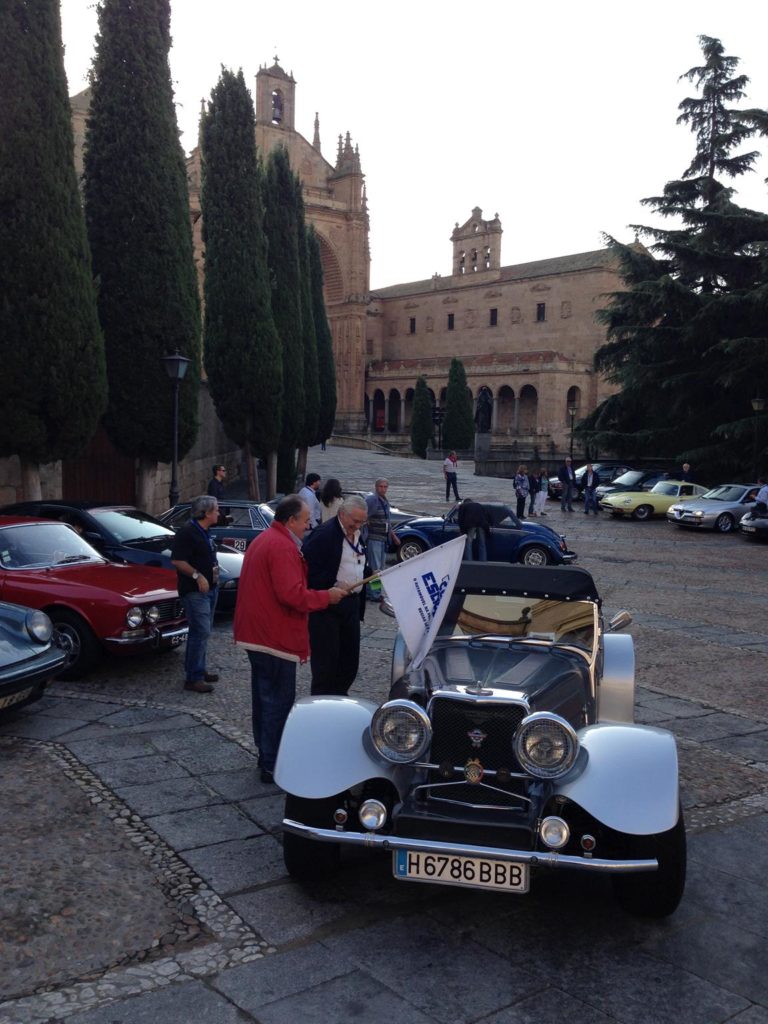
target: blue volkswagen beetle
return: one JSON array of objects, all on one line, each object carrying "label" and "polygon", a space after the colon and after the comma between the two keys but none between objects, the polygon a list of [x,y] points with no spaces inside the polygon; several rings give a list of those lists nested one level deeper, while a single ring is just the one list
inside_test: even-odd
[{"label": "blue volkswagen beetle", "polygon": [[66,667],[67,659],[66,651],[57,645],[52,622],[48,615],[40,610],[33,609],[2,601],[0,605],[0,714],[7,709],[16,709],[38,699],[42,696],[47,683]]},{"label": "blue volkswagen beetle", "polygon": [[[489,561],[520,563],[530,566],[569,564],[576,560],[577,554],[568,550],[565,538],[547,525],[519,520],[509,505],[499,502],[481,502],[492,523],[487,543],[487,552]],[[401,542],[397,556],[401,561],[415,556],[429,549],[459,536],[458,514],[459,506],[458,502],[445,516],[423,517],[414,518],[396,527],[395,532]]]}]

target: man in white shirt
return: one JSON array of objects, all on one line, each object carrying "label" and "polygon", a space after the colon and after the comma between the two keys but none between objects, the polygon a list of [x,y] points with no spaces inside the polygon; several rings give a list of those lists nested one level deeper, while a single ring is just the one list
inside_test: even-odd
[{"label": "man in white shirt", "polygon": [[297,494],[305,503],[309,509],[310,513],[310,521],[309,530],[313,530],[319,526],[321,522],[321,507],[318,495],[321,483],[321,478],[319,474],[315,473],[310,473],[306,475],[305,484]]}]

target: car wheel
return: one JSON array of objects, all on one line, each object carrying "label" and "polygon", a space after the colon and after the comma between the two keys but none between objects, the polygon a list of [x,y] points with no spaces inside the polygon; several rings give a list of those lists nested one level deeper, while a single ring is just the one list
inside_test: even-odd
[{"label": "car wheel", "polygon": [[722,533],[728,533],[733,531],[735,527],[735,520],[729,513],[722,513],[717,518],[714,524],[715,531]]},{"label": "car wheel", "polygon": [[412,537],[408,537],[402,541],[398,551],[398,561],[404,561],[414,557],[424,552],[427,548],[426,544],[418,538]]},{"label": "car wheel", "polygon": [[657,858],[659,867],[655,872],[644,872],[614,876],[612,880],[615,896],[620,906],[626,911],[634,915],[657,918],[668,916],[677,908],[684,892],[686,872],[686,840],[683,813],[680,809],[677,825],[667,832],[649,836],[627,836],[622,852],[624,856],[631,858]]},{"label": "car wheel", "polygon": [[88,624],[77,614],[68,610],[55,608],[47,611],[59,636],[59,645],[67,654],[66,668],[57,676],[62,680],[78,679],[87,674],[98,659],[100,651],[98,641]]},{"label": "car wheel", "polygon": [[546,549],[538,545],[534,545],[529,547],[521,554],[520,559],[521,564],[531,567],[540,567],[548,565],[550,561],[550,557]]},{"label": "car wheel", "polygon": [[[317,883],[338,868],[340,857],[340,845],[336,843],[327,843],[308,839],[283,831],[283,848],[284,862],[289,875],[299,881],[306,883]],[[333,814],[340,802],[337,797],[316,800],[301,798],[286,794],[285,817],[303,824],[317,827],[334,828]]]},{"label": "car wheel", "polygon": [[636,521],[645,521],[649,519],[653,512],[652,506],[648,505],[640,505],[633,511],[632,516]]}]

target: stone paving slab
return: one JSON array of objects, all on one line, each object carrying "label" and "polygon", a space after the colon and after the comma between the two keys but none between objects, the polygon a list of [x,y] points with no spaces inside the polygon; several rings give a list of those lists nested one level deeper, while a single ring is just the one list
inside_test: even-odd
[{"label": "stone paving slab", "polygon": [[185,859],[195,871],[218,893],[225,896],[284,879],[285,875],[281,845],[271,836],[258,834],[254,837],[242,839],[218,841],[214,844],[185,851]]},{"label": "stone paving slab", "polygon": [[208,805],[221,802],[221,797],[194,778],[187,776],[178,778],[160,778],[150,784],[123,786],[117,785],[113,787],[116,794],[134,811],[145,818],[151,816],[204,807]]},{"label": "stone paving slab", "polygon": [[249,818],[230,805],[220,803],[205,808],[204,814],[196,809],[148,817],[146,823],[175,849],[181,851],[196,849],[231,840],[242,839],[262,834],[260,827]]},{"label": "stone paving slab", "polygon": [[158,779],[186,777],[190,774],[184,768],[172,759],[153,754],[148,756],[133,756],[114,761],[100,761],[90,766],[94,772],[109,786],[113,787],[144,784],[151,784]]},{"label": "stone paving slab", "polygon": [[121,1004],[118,1011],[113,1007],[106,1007],[68,1017],[69,1024],[198,1024],[242,1024],[243,1019],[236,1007],[201,983],[195,981],[176,985],[127,1000]]},{"label": "stone paving slab", "polygon": [[557,988],[549,987],[535,995],[515,1003],[479,1020],[476,1024],[561,1024],[565,1021],[585,1020],[593,1024],[611,1024],[614,1020],[597,1011],[591,1006],[572,997],[567,993]]}]

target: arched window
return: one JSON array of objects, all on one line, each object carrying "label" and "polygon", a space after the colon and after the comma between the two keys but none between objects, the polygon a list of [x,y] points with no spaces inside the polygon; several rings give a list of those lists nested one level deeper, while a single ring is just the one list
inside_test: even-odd
[{"label": "arched window", "polygon": [[519,406],[518,429],[519,433],[531,433],[535,432],[537,420],[538,395],[536,389],[531,385],[526,385],[520,390],[519,401]]},{"label": "arched window", "polygon": [[272,93],[272,115],[271,120],[273,124],[281,124],[283,119],[283,97],[280,90],[274,90]]},{"label": "arched window", "polygon": [[575,410],[573,416],[574,420],[580,419],[583,415],[581,411],[581,392],[580,388],[576,386],[572,386],[567,393],[565,413],[565,424],[570,427],[571,423],[571,410]]}]

